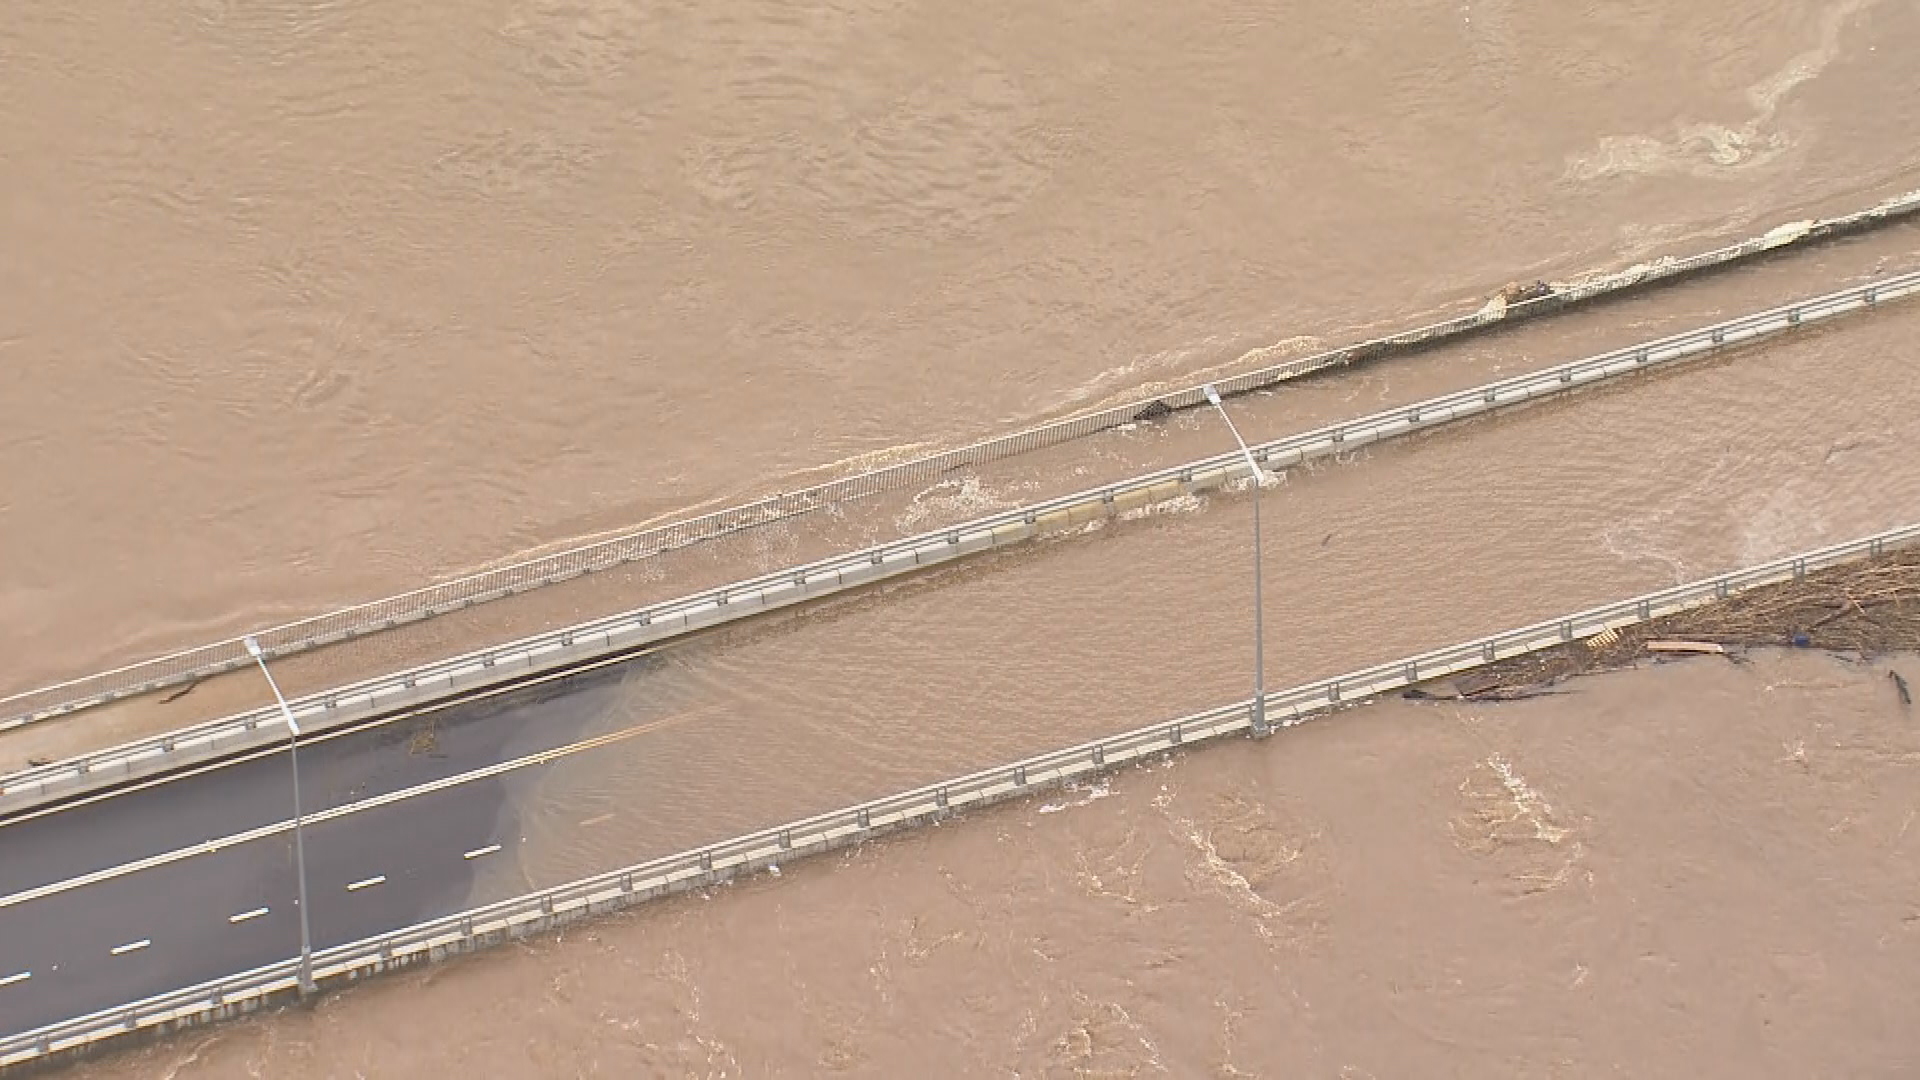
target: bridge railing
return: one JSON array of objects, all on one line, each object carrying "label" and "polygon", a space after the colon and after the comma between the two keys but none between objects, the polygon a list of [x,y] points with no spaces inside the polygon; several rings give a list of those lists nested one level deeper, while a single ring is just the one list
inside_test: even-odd
[{"label": "bridge railing", "polygon": [[[1245,473],[1244,459],[1235,451],[863,549],[297,699],[289,704],[303,728],[317,731],[378,711],[386,711],[517,674],[549,670],[822,595],[967,554],[1017,542],[1094,514],[1144,504],[1176,494],[1209,489]],[[1879,280],[1807,300],[1259,444],[1251,449],[1266,468],[1278,469],[1495,410],[1576,390],[1602,381],[1763,338],[1854,311],[1920,294],[1920,271]],[[281,737],[284,722],[275,707],[264,708],[0,777],[0,805],[67,795],[82,786],[105,783],[186,755],[213,756]]]},{"label": "bridge railing", "polygon": [[[314,960],[313,976],[322,987],[342,985],[394,967],[439,959],[671,893],[701,887],[974,807],[1033,793],[1158,753],[1250,730],[1252,701],[1242,701],[729,839],[319,952]],[[1750,589],[1798,579],[1820,570],[1920,545],[1920,524],[1915,524],[1269,694],[1266,715],[1280,727],[1501,659],[1530,654],[1721,600]],[[0,1039],[0,1069],[143,1032],[169,1030],[257,1008],[296,994],[297,959],[289,960]]]},{"label": "bridge railing", "polygon": [[[930,482],[956,469],[977,466],[1076,440],[1146,418],[1205,404],[1201,388],[1192,388],[1044,425],[1021,432],[693,518],[633,532],[258,631],[255,635],[270,656],[282,656],[342,641],[514,595],[882,492]],[[1664,259],[1503,307],[1497,306],[1404,332],[1262,368],[1216,382],[1223,394],[1241,394],[1328,368],[1415,348],[1492,325],[1556,310],[1604,295],[1733,263],[1767,251],[1868,228],[1920,211],[1920,191],[1841,217],[1783,227],[1742,242],[1684,258]],[[0,730],[231,671],[251,662],[239,636],[0,698]]]}]

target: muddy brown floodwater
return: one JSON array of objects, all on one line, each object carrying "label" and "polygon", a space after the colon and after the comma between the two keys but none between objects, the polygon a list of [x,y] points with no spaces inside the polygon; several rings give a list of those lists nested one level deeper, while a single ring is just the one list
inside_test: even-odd
[{"label": "muddy brown floodwater", "polygon": [[0,31],[0,474],[0,651],[20,688],[417,585],[521,550],[788,483],[794,472],[973,439],[1231,360],[1249,348],[1409,319],[1520,280],[1619,264],[1916,186],[1920,13],[1903,0],[1526,4],[1505,0],[1197,4],[740,0],[663,4],[612,1],[49,3],[15,3]]},{"label": "muddy brown floodwater", "polygon": [[[538,547],[1021,426],[1233,364],[1458,310],[1511,281],[1571,276],[1920,188],[1920,7],[1903,0],[1191,4],[538,0],[27,3],[0,28],[0,652],[12,690],[391,591]],[[1379,706],[1254,747],[1221,748],[1055,801],[1010,807],[747,884],[80,1069],[91,1076],[736,1075],[1762,1075],[1901,1075],[1915,1069],[1914,726],[1873,673],[1799,655],[1740,668],[1691,663],[1583,683],[1579,694],[1500,706]],[[1920,309],[1908,306],[1299,473],[1268,497],[1269,677],[1280,685],[1920,518],[1920,382],[1910,377]],[[617,708],[674,710],[659,733],[555,770],[514,795],[527,840],[481,893],[553,879],[1245,694],[1246,499],[1225,495],[807,610],[679,648]],[[1389,363],[1233,405],[1250,438],[1283,432],[1920,263],[1911,227],[1412,364]],[[755,533],[743,569],[1225,444],[1198,414],[888,505],[877,518]]]},{"label": "muddy brown floodwater", "polygon": [[969,816],[756,879],[327,998],[315,1008],[256,1019],[73,1071],[76,1078],[399,1078],[449,1070],[493,1077],[993,1076],[1084,1077],[1908,1077],[1920,1068],[1912,1021],[1920,996],[1920,714],[1900,703],[1886,671],[1920,681],[1920,658],[1865,663],[1797,651],[1758,654],[1742,666],[1709,658],[1572,681],[1565,695],[1497,705],[1380,703],[1295,729],[1263,744],[1230,743],[1124,771],[1101,783]]}]

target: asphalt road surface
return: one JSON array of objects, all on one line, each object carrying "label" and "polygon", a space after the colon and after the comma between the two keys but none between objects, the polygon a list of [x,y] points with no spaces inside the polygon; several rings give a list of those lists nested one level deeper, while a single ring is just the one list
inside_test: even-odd
[{"label": "asphalt road surface", "polygon": [[[0,821],[0,1034],[12,1034],[298,956],[299,935],[290,761],[284,746],[156,782]],[[623,680],[643,675],[657,661],[643,656],[545,683],[410,711],[401,718],[302,740],[299,754],[312,937],[315,950],[364,938],[469,907],[473,876],[482,859],[508,857],[518,837],[509,805],[509,784],[519,771],[544,767],[536,756],[608,734],[610,706]],[[520,770],[470,777],[504,762],[524,762]],[[208,843],[256,831],[266,834],[220,846]]]}]

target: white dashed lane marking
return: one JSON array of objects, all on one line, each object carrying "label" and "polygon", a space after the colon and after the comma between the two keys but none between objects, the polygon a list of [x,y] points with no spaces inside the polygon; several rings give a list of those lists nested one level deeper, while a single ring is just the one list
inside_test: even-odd
[{"label": "white dashed lane marking", "polygon": [[265,906],[249,911],[229,916],[229,923],[238,924],[269,914],[270,909]]},{"label": "white dashed lane marking", "polygon": [[32,971],[27,971],[0,978],[0,987],[3,987],[26,981],[32,977]]},{"label": "white dashed lane marking", "polygon": [[144,939],[116,947],[111,950],[112,955],[119,956],[145,949],[151,945],[151,939]]},{"label": "white dashed lane marking", "polygon": [[378,886],[387,880],[383,874],[349,884],[346,888],[350,892]]},{"label": "white dashed lane marking", "polygon": [[463,859],[471,860],[495,853],[502,849],[502,845],[496,843],[491,845],[467,852],[463,854]]}]

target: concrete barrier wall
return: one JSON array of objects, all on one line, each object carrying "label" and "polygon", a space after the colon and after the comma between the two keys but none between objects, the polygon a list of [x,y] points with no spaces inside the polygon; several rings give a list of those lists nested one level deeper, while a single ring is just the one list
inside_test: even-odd
[{"label": "concrete barrier wall", "polygon": [[[1227,453],[956,525],[298,699],[290,704],[304,732],[315,735],[461,693],[560,672],[717,625],[830,595],[989,550],[1003,548],[1182,494],[1207,492],[1248,474],[1241,454]],[[1778,335],[1804,326],[1920,294],[1920,272],[1895,277],[1287,437],[1251,448],[1264,469],[1279,469],[1683,360]],[[278,709],[268,707],[0,778],[0,815],[71,796],[287,739]]]},{"label": "concrete barrier wall", "polygon": [[[1038,791],[1171,750],[1249,731],[1253,719],[1250,699],[779,826],[320,952],[314,958],[313,978],[322,989],[338,988],[387,971],[458,955],[678,892],[710,886],[774,866]],[[1430,680],[1708,604],[1751,588],[1797,579],[1817,570],[1920,544],[1920,523],[1266,695],[1269,721],[1285,727]],[[297,997],[297,959],[276,964],[0,1040],[0,1073],[36,1067],[124,1041],[217,1021]]]},{"label": "concrete barrier wall", "polygon": [[[933,480],[957,468],[976,466],[1093,435],[1132,422],[1205,404],[1201,388],[1193,387],[1152,399],[1103,410],[753,503],[473,574],[387,598],[259,631],[257,636],[272,655],[283,655],[331,644],[498,599],[867,496]],[[1836,218],[1789,223],[1739,243],[1681,258],[1664,258],[1560,288],[1521,302],[1498,301],[1453,319],[1225,378],[1217,383],[1223,395],[1243,393],[1326,369],[1411,352],[1449,339],[1578,306],[1592,300],[1735,265],[1776,252],[1878,227],[1920,213],[1920,192],[1912,192]],[[250,662],[240,639],[234,637],[0,699],[0,728],[45,719],[243,667]]]}]

